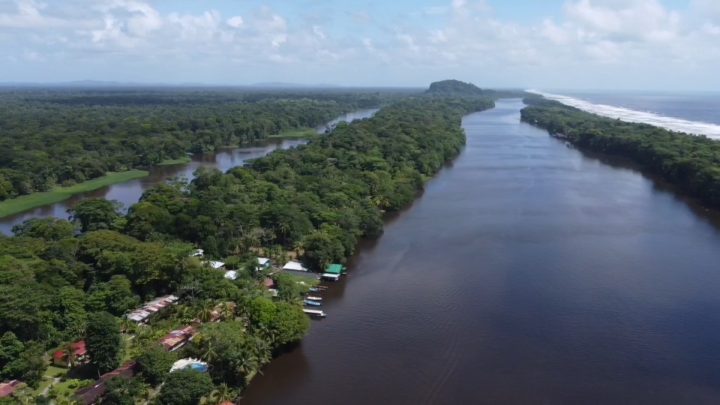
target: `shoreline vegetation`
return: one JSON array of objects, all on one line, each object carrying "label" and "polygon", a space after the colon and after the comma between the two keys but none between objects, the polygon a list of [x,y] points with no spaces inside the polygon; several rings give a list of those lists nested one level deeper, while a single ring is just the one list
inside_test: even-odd
[{"label": "shoreline vegetation", "polygon": [[324,124],[345,112],[379,105],[408,95],[398,90],[384,93],[358,90],[343,92],[317,92],[310,91],[260,93],[237,90],[197,91],[174,89],[169,91],[149,89],[139,92],[120,90],[97,89],[88,91],[66,90],[57,92],[35,91],[22,92],[0,91],[0,126],[3,136],[0,140],[0,150],[4,151],[0,166],[0,201],[38,192],[48,192],[58,185],[75,183],[130,169],[143,169],[161,164],[175,164],[191,154],[213,151],[225,145],[247,144],[299,128],[311,128]]},{"label": "shoreline vegetation", "polygon": [[289,130],[276,134],[267,136],[267,139],[274,140],[284,140],[305,139],[310,140],[319,136],[315,129],[309,128],[301,128],[297,129]]},{"label": "shoreline vegetation", "polygon": [[[134,169],[128,171],[113,173],[70,186],[59,186],[50,191],[42,192],[35,192],[10,199],[0,200],[0,219],[25,212],[34,209],[64,201],[75,195],[97,190],[100,188],[149,176],[149,171]],[[269,135],[255,142],[286,140],[311,140],[319,136],[315,129],[309,128],[290,129],[275,135]],[[192,162],[191,156],[184,156],[176,159],[166,159],[155,165],[157,167],[184,165]],[[220,146],[217,150],[229,148],[241,148],[243,144]]]},{"label": "shoreline vegetation", "polygon": [[167,159],[162,161],[158,164],[155,166],[166,166],[181,165],[190,163],[193,159],[189,156],[186,156],[175,159]]},{"label": "shoreline vegetation", "polygon": [[662,128],[645,124],[625,122],[592,114],[540,96],[532,96],[523,99],[528,106],[521,111],[521,119],[529,124],[545,129],[553,136],[575,145],[579,149],[627,159],[637,164],[642,168],[670,183],[679,191],[698,200],[709,207],[720,208],[720,142],[706,137],[670,131]]},{"label": "shoreline vegetation", "polygon": [[58,187],[46,192],[38,192],[21,196],[16,198],[0,201],[0,218],[17,214],[44,206],[53,204],[64,201],[75,195],[92,191],[108,186],[133,180],[142,178],[148,176],[150,172],[143,170],[131,170],[115,173],[109,173],[103,176],[70,186],[62,187]]},{"label": "shoreline vegetation", "polygon": [[[264,365],[301,341],[311,324],[303,308],[310,284],[278,270],[290,257],[316,273],[331,263],[346,264],[362,240],[376,238],[383,232],[385,214],[406,208],[420,196],[426,179],[432,177],[461,152],[465,143],[462,116],[494,107],[493,98],[474,94],[429,94],[397,100],[380,110],[373,118],[337,127],[333,132],[297,148],[275,152],[224,173],[213,169],[200,169],[191,184],[163,184],[149,190],[123,215],[112,202],[100,199],[82,201],[73,210],[73,222],[52,218],[27,221],[16,229],[16,236],[0,239],[0,330],[0,352],[12,354],[0,358],[0,375],[6,380],[19,379],[30,387],[18,394],[35,398],[46,375],[48,354],[72,359],[73,342],[83,341],[89,360],[72,366],[73,385],[77,399],[93,398],[97,376],[115,370],[124,377],[100,382],[99,397],[148,400],[169,405],[179,397],[189,404],[220,396],[234,401]],[[126,316],[147,302],[173,302],[137,324]],[[200,360],[205,371],[170,372],[170,366],[183,357]],[[267,270],[260,268],[260,253],[275,265]],[[48,393],[55,396],[61,386],[51,381]]]}]

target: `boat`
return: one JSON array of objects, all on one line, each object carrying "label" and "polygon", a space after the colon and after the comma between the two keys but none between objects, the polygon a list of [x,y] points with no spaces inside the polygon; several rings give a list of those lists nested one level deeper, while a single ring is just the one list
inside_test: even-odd
[{"label": "boat", "polygon": [[313,287],[309,288],[309,291],[312,292],[321,292],[327,289],[327,286],[315,286],[317,287]]},{"label": "boat", "polygon": [[339,280],[341,275],[339,274],[327,273],[323,273],[321,277],[324,280],[334,281],[338,281]]},{"label": "boat", "polygon": [[314,317],[318,317],[323,318],[327,316],[325,312],[321,310],[305,309],[303,309],[303,312],[309,315]]},{"label": "boat", "polygon": [[323,304],[319,302],[307,299],[305,299],[304,302],[305,305],[312,306],[320,306]]},{"label": "boat", "polygon": [[306,295],[306,299],[316,301],[322,301],[323,299],[322,297],[316,296],[312,296],[308,295],[307,297]]}]

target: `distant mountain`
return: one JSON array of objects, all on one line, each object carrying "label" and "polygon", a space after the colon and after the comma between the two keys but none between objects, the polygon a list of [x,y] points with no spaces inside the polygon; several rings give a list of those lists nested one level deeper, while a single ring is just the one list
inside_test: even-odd
[{"label": "distant mountain", "polygon": [[432,95],[441,95],[464,96],[478,96],[487,95],[489,91],[484,90],[472,84],[456,80],[444,80],[432,83],[426,93]]}]

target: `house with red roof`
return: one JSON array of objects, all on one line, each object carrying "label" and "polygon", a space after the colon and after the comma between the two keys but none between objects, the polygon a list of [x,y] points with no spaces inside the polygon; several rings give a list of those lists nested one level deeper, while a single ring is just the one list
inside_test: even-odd
[{"label": "house with red roof", "polygon": [[77,402],[83,405],[88,405],[96,403],[107,391],[107,382],[114,378],[122,378],[129,379],[135,376],[138,370],[137,363],[135,362],[130,362],[114,370],[102,375],[95,383],[94,385],[78,390],[75,395]]},{"label": "house with red roof", "polygon": [[67,367],[69,368],[79,364],[82,364],[88,361],[86,345],[84,339],[70,344],[69,349],[59,350],[53,353],[53,364],[60,367]]},{"label": "house with red roof", "polygon": [[172,331],[161,340],[160,343],[164,349],[171,352],[177,350],[185,345],[189,341],[197,334],[197,330],[192,326],[186,326],[184,328]]}]

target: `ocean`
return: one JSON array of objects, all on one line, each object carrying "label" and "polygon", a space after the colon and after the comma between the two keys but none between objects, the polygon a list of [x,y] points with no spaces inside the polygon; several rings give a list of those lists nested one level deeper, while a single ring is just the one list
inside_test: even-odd
[{"label": "ocean", "polygon": [[676,131],[706,136],[716,139],[720,139],[720,92],[705,92],[671,93],[647,92],[579,92],[555,90],[556,91],[535,91],[548,98],[600,115],[632,122],[645,123]]}]

